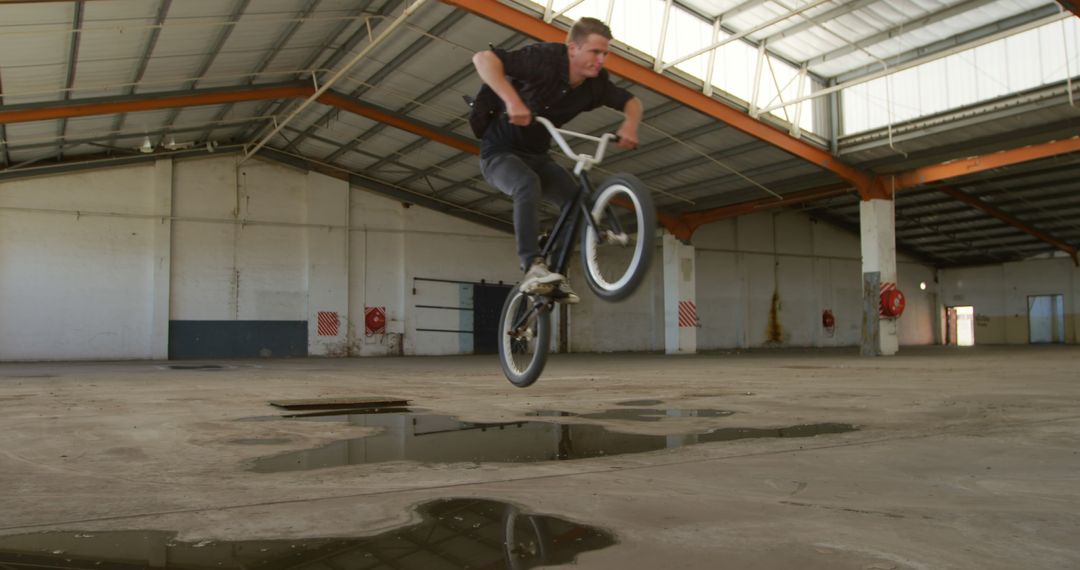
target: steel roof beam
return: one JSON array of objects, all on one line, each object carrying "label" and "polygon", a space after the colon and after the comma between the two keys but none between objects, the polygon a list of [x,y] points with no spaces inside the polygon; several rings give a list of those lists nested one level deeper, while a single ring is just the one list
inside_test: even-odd
[{"label": "steel roof beam", "polygon": [[722,20],[726,20],[744,12],[751,10],[768,2],[770,0],[747,0],[736,5],[719,15],[718,18]]},{"label": "steel roof beam", "polygon": [[[398,108],[397,113],[407,115],[425,103],[444,94],[449,87],[473,75],[471,64],[459,69],[448,77],[429,88],[415,99]],[[386,127],[382,125],[377,125],[362,132],[346,145],[338,149],[323,159],[330,162],[349,149],[354,148],[378,134]],[[432,29],[431,34],[438,35],[459,21],[462,14],[458,12],[453,13],[460,17],[452,19],[448,17],[435,26],[441,30]],[[422,40],[431,40],[426,36],[410,47],[420,44]],[[503,44],[516,42],[516,38],[512,38]],[[444,129],[455,129],[457,125],[451,126],[444,126]],[[395,63],[391,62],[384,70]],[[353,96],[359,97],[360,93]],[[381,81],[381,77],[376,81]]]},{"label": "steel roof beam", "polygon": [[[757,140],[744,144],[710,153],[706,156],[697,156],[644,172],[638,176],[642,181],[669,175],[676,172],[710,164],[721,159],[732,158],[752,151],[761,149],[762,145]],[[710,178],[710,182],[722,184],[724,180],[736,175],[727,174],[716,178]]]},{"label": "steel roof beam", "polygon": [[[898,210],[895,215],[898,222],[902,219],[917,224],[921,225],[937,234],[947,237],[953,241],[959,243],[963,246],[964,253],[968,253],[971,250],[976,250],[984,254],[999,261],[1008,259],[1002,256],[1000,252],[988,250],[984,248],[975,247],[971,242],[959,239],[939,225],[931,225],[916,218],[913,219]],[[944,254],[938,254],[947,258],[948,256]]]},{"label": "steel roof beam", "polygon": [[788,27],[761,40],[766,46],[771,45],[775,42],[808,30],[813,28],[822,26],[824,23],[863,8],[880,1],[881,0],[857,0],[839,6],[816,16],[803,16],[803,21],[797,24]]},{"label": "steel roof beam", "polygon": [[[84,17],[84,1],[75,1],[69,48],[65,82],[64,101],[70,100],[76,74],[79,50],[82,35],[81,30]],[[64,141],[66,136],[67,118],[59,120],[58,133],[57,158],[61,160],[63,155]]]},{"label": "steel roof beam", "polygon": [[[311,69],[319,58],[352,23],[352,19],[360,16],[366,11],[372,0],[364,0],[361,6],[349,13],[344,22],[338,25],[322,45],[316,48],[300,69]],[[366,30],[365,26],[361,26],[330,56],[330,59],[342,57],[362,39]],[[256,115],[261,116],[265,115],[271,106],[273,106],[273,102],[268,102],[257,110]],[[281,114],[289,102],[285,101],[279,103],[277,109],[271,114],[275,116]],[[298,73],[296,80],[305,80],[308,76],[304,73]],[[253,134],[250,130],[243,135],[246,140],[252,138]],[[255,127],[262,129],[271,121],[265,121]],[[328,61],[319,67],[326,69],[333,65]]]},{"label": "steel roof beam", "polygon": [[[947,223],[957,228],[961,232],[968,232],[981,235],[993,232],[1004,227],[999,220],[987,216],[985,212],[965,206],[966,212],[955,215],[947,219],[935,218],[939,223]],[[1043,227],[1059,227],[1064,224],[1077,228],[1076,223],[1063,218],[1080,214],[1080,203],[1055,210],[1056,216],[1048,217],[1043,216],[1037,217],[1031,215],[1046,211],[1037,207],[1020,210],[1012,210],[1005,212],[1015,218],[1024,220],[1029,224],[1037,224]],[[913,228],[898,226],[897,236],[906,239],[922,239],[929,236]],[[914,214],[926,217],[934,217],[934,214]],[[1016,228],[1008,227],[1009,231],[1016,232]]]},{"label": "steel roof beam", "polygon": [[[720,177],[711,177],[687,184],[670,187],[668,191],[679,196],[684,197],[694,192],[712,189],[720,185],[746,178],[753,179],[759,175],[774,174],[804,165],[801,161],[792,158],[776,163],[768,164],[745,170],[737,174],[731,174]],[[755,186],[751,187],[744,186],[734,189],[723,193],[734,191],[741,191],[750,188],[760,192],[760,188]],[[806,177],[798,177],[802,179]]]},{"label": "steel roof beam", "polygon": [[1001,210],[973,196],[951,186],[937,186],[936,190],[946,193],[954,198],[986,213],[1048,244],[1069,254],[1075,265],[1080,266],[1080,259],[1078,255],[1077,248],[1065,243],[1051,235],[1033,228],[1024,222]]},{"label": "steel roof beam", "polygon": [[[250,77],[245,81],[245,85],[253,85],[258,75],[265,70],[306,21],[311,14],[323,0],[308,0],[307,4],[297,14],[295,20],[288,24],[283,32],[273,41],[273,47],[254,67]],[[214,121],[221,121],[233,108],[236,103],[231,103],[224,106],[215,116]],[[200,141],[210,141],[214,128],[210,127],[195,140]]]},{"label": "steel roof beam", "polygon": [[[457,185],[471,182],[476,183],[482,181],[477,177],[471,178],[464,181],[455,180],[436,173],[430,173],[430,177],[444,183]],[[372,153],[354,148],[351,152],[376,161],[383,159],[384,155]],[[315,135],[309,135],[309,139],[330,146],[337,146],[341,142]],[[417,174],[420,169],[404,163],[395,158],[390,162],[394,165]],[[324,164],[336,168],[349,169],[340,163],[327,163],[305,158],[308,162]],[[489,190],[484,187],[470,185],[468,189],[483,194],[490,194]],[[297,133],[302,132],[288,125],[285,130]],[[437,191],[429,195],[433,199],[441,199]],[[395,186],[408,188],[407,186],[399,182],[393,182]],[[364,166],[366,172],[372,168]]]},{"label": "steel roof beam", "polygon": [[772,26],[832,0],[810,0],[810,2],[799,6],[790,11],[774,17],[745,30],[732,34],[722,40],[717,41],[709,45],[667,62],[660,61],[660,56],[657,57],[657,70],[662,71],[710,52],[716,50],[729,43],[745,38],[752,34]]},{"label": "steel roof beam", "polygon": [[[606,61],[606,67],[610,72],[649,88],[699,111],[708,116],[724,122],[749,135],[762,140],[834,173],[863,192],[870,192],[873,187],[873,176],[842,162],[825,150],[794,137],[698,91],[616,54],[610,54]],[[468,11],[530,36],[547,41],[564,41],[565,32],[525,13],[492,0],[441,0],[446,3]]]},{"label": "steel roof beam", "polygon": [[[408,102],[397,110],[398,114],[406,115],[419,107],[423,104],[443,94],[452,86],[464,80],[475,76],[474,66],[470,63],[436,84],[412,101]],[[374,136],[382,131],[382,125],[378,125],[362,133],[348,145],[354,147]],[[504,49],[510,49],[520,43],[523,39],[519,34],[515,34],[497,46]],[[464,118],[457,118],[445,124],[440,128],[447,131],[452,131],[466,122]],[[422,139],[406,146],[411,151],[418,149],[431,141]]]},{"label": "steel roof beam", "polygon": [[798,192],[794,192],[784,195],[782,199],[764,198],[711,209],[684,213],[679,217],[689,225],[692,231],[705,224],[768,210],[796,205],[837,196],[848,193],[853,190],[849,184],[840,183]]},{"label": "steel roof beam", "polygon": [[[84,116],[219,104],[264,99],[311,97],[315,94],[314,89],[307,85],[288,84],[284,85],[249,87],[241,89],[229,88],[200,90],[189,94],[154,94],[112,97],[84,100],[78,105],[66,105],[61,102],[38,103],[8,107],[9,110],[0,110],[0,124],[55,119],[69,117]],[[332,91],[328,90],[317,98],[318,102],[348,111],[434,140],[469,153],[478,154],[479,147],[470,140],[452,133],[444,132],[435,127],[356,100]]]},{"label": "steel roof beam", "polygon": [[1077,16],[1080,17],[1080,3],[1076,0],[1057,0],[1062,6],[1070,11]]},{"label": "steel roof beam", "polygon": [[361,102],[353,97],[349,97],[332,91],[328,91],[317,99],[320,103],[327,104],[412,133],[441,143],[471,154],[479,154],[479,147],[472,140],[416,120],[377,106]]},{"label": "steel roof beam", "polygon": [[381,44],[403,25],[418,11],[425,5],[426,0],[416,0],[407,5],[400,15],[386,24],[385,28],[375,37],[374,37],[340,69],[318,87],[313,95],[309,97],[280,122],[275,121],[276,125],[270,132],[264,135],[260,135],[259,140],[241,159],[241,163],[247,159],[264,146],[286,125],[290,122],[312,103],[328,92],[332,86],[349,72],[365,58],[373,50]]},{"label": "steel roof beam", "polygon": [[[149,61],[159,39],[162,27],[171,6],[172,0],[162,0],[155,18],[155,24],[151,29],[149,38],[141,56],[134,76],[130,86],[126,88],[127,95],[133,95],[139,83],[142,79],[148,66]],[[126,114],[120,112],[113,124],[112,132],[118,132],[122,130],[126,119]],[[111,136],[107,144],[112,145],[114,140]]]},{"label": "steel roof beam", "polygon": [[[416,54],[433,41],[433,37],[437,37],[445,32],[464,17],[463,13],[454,11],[441,20],[424,35],[414,41],[406,48],[393,57],[390,61],[369,77],[357,88],[348,95],[353,98],[358,98],[397,70]],[[285,150],[293,149],[307,136],[316,130],[330,117],[327,113],[320,118],[314,121],[305,129],[304,133],[289,143]],[[322,160],[333,161],[337,156],[329,155]]]},{"label": "steel roof beam", "polygon": [[[238,0],[226,23],[211,47],[195,75],[195,79],[188,81],[183,89],[188,90],[194,89],[198,83],[207,73],[236,27],[237,23],[252,0]],[[166,128],[171,127],[183,109],[178,108],[170,112],[165,122]]]},{"label": "steel roof beam", "polygon": [[1008,37],[1027,30],[1035,29],[1044,25],[1062,20],[1065,16],[1060,13],[1029,22],[1017,28],[1013,28],[990,35],[982,37],[967,44],[952,47],[936,53],[879,70],[842,83],[836,83],[815,92],[809,95],[799,96],[792,99],[758,109],[757,113],[767,113],[777,109],[794,105],[807,101],[842,91],[851,87],[891,75],[933,61]]},{"label": "steel roof beam", "polygon": [[[1027,186],[1010,186],[1006,191],[994,194],[992,201],[996,206],[1045,203],[1050,201],[1076,199],[1077,195],[1075,190],[1068,190],[1060,192],[1037,195],[1033,194],[1027,197],[1020,195],[1027,190],[1044,189],[1048,185],[1035,183]],[[947,197],[946,198],[929,200],[915,203],[897,200],[897,207],[908,211],[926,209],[930,209],[929,213],[946,216],[961,212],[966,212],[971,210],[961,206],[949,207],[956,204],[954,199]],[[966,190],[977,192],[984,188],[977,185],[966,185]],[[1067,180],[1061,182],[1075,183],[1076,176],[1074,172]],[[976,196],[984,200],[990,193],[984,192]],[[912,194],[905,194],[902,196],[909,196]]]},{"label": "steel roof beam", "polygon": [[[909,50],[903,53],[885,58],[890,66],[896,66],[969,44],[974,43],[983,38],[1008,30],[1021,27],[1027,24],[1059,13],[1058,7],[1054,4],[1048,4],[972,30],[967,31],[927,45]],[[875,72],[881,69],[880,64],[876,63],[842,73],[835,78],[837,83],[842,83],[860,78]]]},{"label": "steel roof beam", "polygon": [[1023,147],[919,168],[897,175],[890,175],[884,178],[885,187],[894,191],[1013,165],[1074,152],[1080,152],[1080,135],[1068,139]]},{"label": "steel roof beam", "polygon": [[[140,138],[144,136],[156,137],[165,135],[170,132],[175,133],[188,133],[205,131],[207,127],[205,123],[200,123],[194,126],[169,129],[160,128],[147,131],[129,131],[125,133],[114,134],[110,135],[110,139],[117,139]],[[98,135],[75,139],[68,137],[64,145],[66,149],[85,144],[97,146],[104,148],[116,148],[110,143],[99,143],[102,137]],[[56,142],[37,142],[25,144],[9,144],[4,146],[20,151],[49,148],[56,148]],[[242,127],[254,122],[261,121],[262,117],[252,117],[245,119],[234,119],[227,124],[214,126],[215,129]],[[132,149],[118,149],[126,152]]]},{"label": "steel roof beam", "polygon": [[314,90],[309,85],[290,83],[241,88],[232,87],[185,91],[80,99],[68,102],[56,101],[5,106],[0,111],[0,124],[62,119],[76,117],[166,109],[179,107],[224,104],[222,103],[309,96]]},{"label": "steel roof beam", "polygon": [[966,0],[914,20],[905,22],[896,26],[809,59],[805,63],[811,67],[842,57],[906,33],[914,31],[930,25],[990,4],[998,0]]}]

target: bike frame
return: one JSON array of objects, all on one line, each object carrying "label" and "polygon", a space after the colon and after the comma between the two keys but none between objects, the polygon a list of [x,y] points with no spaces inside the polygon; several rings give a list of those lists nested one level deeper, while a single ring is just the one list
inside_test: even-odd
[{"label": "bike frame", "polygon": [[[547,241],[541,251],[541,255],[547,260],[553,251],[558,251],[558,255],[551,267],[555,272],[565,274],[574,237],[578,234],[582,216],[594,231],[598,231],[590,213],[591,199],[596,191],[587,174],[591,168],[602,161],[609,141],[618,140],[616,135],[608,133],[598,137],[557,128],[546,117],[534,116],[535,120],[547,128],[553,139],[567,156],[575,162],[574,173],[577,177],[579,191],[573,200],[564,205]],[[573,152],[563,135],[590,140],[597,143],[596,155]],[[553,250],[557,245],[559,250]]]},{"label": "bike frame", "polygon": [[[563,205],[559,216],[540,253],[543,258],[549,259],[554,251],[558,252],[550,268],[554,271],[565,275],[574,238],[579,234],[582,217],[596,233],[600,233],[591,214],[592,199],[595,193],[595,188],[587,174],[591,167],[602,161],[608,143],[613,140],[617,140],[617,136],[609,133],[598,137],[556,128],[547,118],[536,116],[533,119],[546,127],[554,140],[568,157],[575,162],[574,174],[578,177],[578,193],[572,200]],[[597,142],[597,150],[595,155],[573,152],[563,134]],[[527,322],[533,311],[538,310],[550,301],[538,296],[532,309],[524,313],[514,324],[517,330]],[[617,218],[612,216],[613,221],[618,224]]]}]

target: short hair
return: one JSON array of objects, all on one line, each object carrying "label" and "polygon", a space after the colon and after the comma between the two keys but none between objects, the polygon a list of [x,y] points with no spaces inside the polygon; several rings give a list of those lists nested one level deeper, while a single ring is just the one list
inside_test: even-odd
[{"label": "short hair", "polygon": [[584,17],[575,22],[569,32],[567,38],[567,43],[573,43],[580,45],[584,43],[590,35],[597,34],[602,36],[609,40],[613,39],[610,28],[603,21],[590,17]]}]

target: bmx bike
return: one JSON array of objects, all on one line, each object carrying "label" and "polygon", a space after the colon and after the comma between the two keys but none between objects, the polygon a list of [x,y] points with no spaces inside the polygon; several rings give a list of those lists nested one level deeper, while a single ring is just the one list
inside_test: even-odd
[{"label": "bmx bike", "polygon": [[[654,252],[656,215],[651,195],[641,181],[629,174],[614,174],[595,187],[589,179],[588,171],[602,161],[609,142],[617,140],[617,136],[610,133],[597,137],[557,128],[546,118],[538,116],[534,119],[546,127],[562,151],[575,163],[574,172],[579,184],[579,192],[564,204],[552,229],[541,241],[541,254],[551,271],[565,275],[575,238],[580,233],[580,253],[585,279],[591,291],[603,301],[621,301],[634,292],[643,279]],[[516,285],[509,293],[501,311],[498,344],[498,351],[503,372],[511,383],[519,387],[529,387],[540,377],[546,363],[551,337],[551,313],[556,300],[551,296],[525,293]],[[574,152],[564,136],[583,139],[597,143],[594,155]]]}]

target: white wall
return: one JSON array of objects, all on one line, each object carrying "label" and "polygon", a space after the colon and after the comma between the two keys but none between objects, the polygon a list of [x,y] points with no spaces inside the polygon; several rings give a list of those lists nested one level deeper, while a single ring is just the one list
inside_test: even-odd
[{"label": "white wall", "polygon": [[[697,308],[700,324],[697,341],[698,350],[776,346],[858,346],[861,333],[862,282],[859,238],[797,212],[786,211],[746,216],[703,226],[694,234]],[[581,304],[571,310],[571,350],[579,351],[664,350],[663,292],[658,248],[650,276],[635,295],[622,303],[606,304],[587,293]],[[920,280],[932,285],[934,270],[899,256],[899,287],[907,297],[907,309],[898,322],[901,345],[933,344],[936,340],[935,318],[936,304],[932,289],[919,291]],[[774,292],[778,295],[777,314],[780,335],[778,343],[768,339]],[[837,324],[831,336],[822,326],[822,311],[832,310]],[[580,290],[585,288],[576,259],[572,273]]]},{"label": "white wall", "polygon": [[[236,155],[214,156],[0,183],[0,360],[165,358],[169,320],[307,320],[311,355],[456,354],[471,350],[469,334],[419,331],[425,328],[468,330],[472,317],[469,311],[422,309],[417,304],[471,308],[470,282],[512,283],[521,278],[511,235],[418,207],[409,207],[334,178],[255,159],[238,168]],[[794,211],[747,216],[702,227],[694,236],[699,350],[767,346],[856,346],[859,340],[861,282],[858,239]],[[584,301],[570,311],[570,345],[572,351],[660,351],[664,349],[663,267],[655,262],[640,290],[616,305],[597,301],[580,275],[580,258],[571,258],[571,278]],[[900,287],[908,296],[908,309],[900,321],[901,344],[934,343],[938,303],[931,269],[901,259]],[[385,307],[390,335],[364,335],[364,307]],[[321,311],[339,314],[340,334],[326,337],[316,334],[316,315]],[[778,294],[779,343],[770,343],[767,335],[774,291]],[[821,328],[821,311],[828,308],[836,315],[836,331],[831,337]],[[1003,279],[1001,268],[984,279],[987,291]],[[918,291],[919,280],[932,285],[926,293]],[[1066,304],[1071,315],[1075,289]],[[997,313],[1020,309],[1002,306]]]},{"label": "white wall", "polygon": [[1072,344],[1078,343],[1079,312],[1077,302],[1080,297],[1080,271],[1068,257],[1025,261],[973,268],[941,270],[939,278],[941,310],[946,306],[973,306],[975,314],[975,344],[1028,344],[1028,316],[1027,297],[1039,295],[1063,295],[1065,306],[1065,342]]},{"label": "white wall", "polygon": [[155,288],[169,285],[155,269],[158,249],[168,252],[168,242],[161,243],[161,217],[169,214],[157,210],[169,193],[169,164],[107,169],[105,170],[0,183],[0,360],[126,358],[163,357],[164,337],[154,331],[167,323],[157,322],[165,309],[155,304],[165,302]]},{"label": "white wall", "polygon": [[[309,321],[309,354],[344,355],[379,355],[402,350],[407,354],[455,354],[472,349],[472,335],[419,333],[413,277],[478,282],[512,282],[520,277],[511,235],[373,194],[341,180],[253,158],[238,168],[236,155],[219,155],[0,183],[0,360],[166,358],[169,320],[274,320]],[[364,335],[364,306],[386,307],[389,335]],[[321,311],[339,313],[339,335],[319,337],[316,314]],[[454,311],[455,330],[472,323],[466,318]],[[457,292],[455,301],[469,309],[470,296]]]}]

